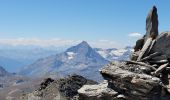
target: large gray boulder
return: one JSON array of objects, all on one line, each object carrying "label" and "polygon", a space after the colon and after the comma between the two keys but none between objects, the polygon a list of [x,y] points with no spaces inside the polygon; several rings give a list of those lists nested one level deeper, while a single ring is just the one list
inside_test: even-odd
[{"label": "large gray boulder", "polygon": [[152,52],[159,52],[167,56],[167,58],[170,58],[170,32],[166,31],[168,32],[163,32],[157,37],[156,42],[151,51]]},{"label": "large gray boulder", "polygon": [[117,99],[121,100],[120,99],[118,96],[118,92],[117,92],[110,88],[108,88],[108,84],[107,81],[104,81],[104,82],[97,85],[85,85],[80,89],[78,90],[79,96],[79,100],[119,100]]},{"label": "large gray boulder", "polygon": [[145,42],[150,36],[151,38],[151,35],[153,32],[155,37],[158,36],[158,18],[157,9],[154,5],[153,7],[150,11],[146,19],[146,31]]}]

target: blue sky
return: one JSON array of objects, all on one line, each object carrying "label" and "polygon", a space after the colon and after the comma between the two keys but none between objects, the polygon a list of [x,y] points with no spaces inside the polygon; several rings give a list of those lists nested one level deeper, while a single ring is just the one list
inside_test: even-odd
[{"label": "blue sky", "polygon": [[170,1],[168,0],[108,0],[0,0],[0,39],[16,39],[20,38],[25,39],[23,38],[32,39],[46,39],[44,40],[52,39],[75,40],[98,41],[113,41],[115,44],[119,42],[119,46],[121,45],[126,45],[133,44],[138,37],[132,36],[128,35],[132,33],[136,33],[145,34],[145,23],[146,17],[149,11],[153,5],[156,5],[158,9],[159,23],[159,32],[170,30],[170,11],[169,13],[170,7]]}]

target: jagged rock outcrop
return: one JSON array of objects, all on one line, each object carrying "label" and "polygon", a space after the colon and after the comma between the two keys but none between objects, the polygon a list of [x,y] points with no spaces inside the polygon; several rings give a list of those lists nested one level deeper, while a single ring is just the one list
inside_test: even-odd
[{"label": "jagged rock outcrop", "polygon": [[157,10],[156,6],[153,6],[153,7],[150,11],[146,19],[146,32],[145,41],[150,37],[151,37],[152,32],[155,36],[158,36],[158,17]]},{"label": "jagged rock outcrop", "polygon": [[135,44],[134,51],[135,51],[132,55],[131,60],[135,60],[140,61],[142,58],[147,56],[150,52],[154,45],[156,41],[155,39],[157,38],[158,34],[158,19],[157,8],[154,6],[153,6],[148,15],[146,19],[146,34],[143,36],[144,37],[136,41],[136,46]]},{"label": "jagged rock outcrop", "polygon": [[81,88],[83,85],[88,84],[97,84],[97,82],[90,80],[87,79],[81,76],[77,75],[71,75],[69,76],[61,79],[55,80],[54,80],[50,78],[45,79],[40,85],[40,88],[32,92],[27,94],[23,94],[21,97],[21,100],[70,100],[77,97],[75,96],[78,94],[77,90]]}]

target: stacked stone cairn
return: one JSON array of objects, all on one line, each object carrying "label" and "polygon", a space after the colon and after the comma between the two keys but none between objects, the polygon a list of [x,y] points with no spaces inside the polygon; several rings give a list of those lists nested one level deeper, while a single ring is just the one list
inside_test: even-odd
[{"label": "stacked stone cairn", "polygon": [[164,99],[164,96],[168,94],[168,92],[170,92],[169,82],[170,66],[169,62],[170,60],[170,32],[162,32],[159,36],[158,31],[158,18],[157,9],[154,5],[153,7],[150,11],[146,19],[146,34],[141,39],[137,40],[136,45],[134,48],[134,51],[131,56],[131,60],[127,61],[115,61],[109,64],[100,70],[100,72],[105,80],[105,81],[99,84],[95,85],[85,85],[81,88],[78,90],[79,96],[79,100],[167,100],[169,99]]}]

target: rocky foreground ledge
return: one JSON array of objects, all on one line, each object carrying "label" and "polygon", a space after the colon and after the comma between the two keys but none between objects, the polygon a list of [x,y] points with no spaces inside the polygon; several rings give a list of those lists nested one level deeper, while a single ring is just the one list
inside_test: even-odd
[{"label": "rocky foreground ledge", "polygon": [[85,85],[80,89],[78,90],[79,96],[79,100],[161,100],[161,91],[163,87],[160,79],[156,77],[150,75],[150,73],[152,69],[148,68],[148,67],[135,64],[130,64],[127,62],[113,62],[100,70],[101,73],[103,77],[106,81],[98,85]]}]

